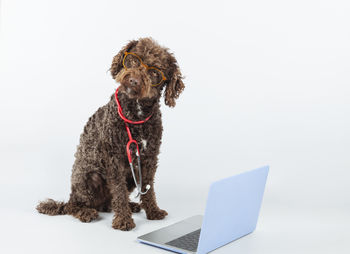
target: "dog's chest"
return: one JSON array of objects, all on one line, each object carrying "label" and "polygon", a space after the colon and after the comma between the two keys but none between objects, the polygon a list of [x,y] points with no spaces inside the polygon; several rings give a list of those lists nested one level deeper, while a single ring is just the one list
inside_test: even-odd
[{"label": "dog's chest", "polygon": [[139,103],[138,102],[137,100],[136,106],[137,112],[137,114],[140,118],[143,114],[143,112],[141,107]]},{"label": "dog's chest", "polygon": [[[147,148],[147,139],[144,134],[142,128],[141,129],[140,127],[141,131],[139,134],[139,141],[140,139],[139,145],[141,149],[141,151],[145,151]],[[137,115],[140,117],[142,117],[144,114],[141,106],[138,101],[137,99],[136,107],[137,111]]]},{"label": "dog's chest", "polygon": [[147,140],[145,139],[141,139],[141,150],[146,150],[147,148]]},{"label": "dog's chest", "polygon": [[[155,148],[154,143],[157,143],[157,140],[155,140],[156,135],[155,132],[159,132],[157,128],[159,124],[156,120],[155,122],[154,117],[148,120],[143,123],[139,124],[128,124],[131,133],[131,137],[137,141],[141,154],[147,151],[147,153]],[[150,112],[150,107],[140,104],[138,100],[137,100],[124,107],[128,110],[124,110],[124,114],[128,119],[132,119],[135,121],[139,121],[145,119],[155,112]],[[123,135],[123,143],[128,142],[129,138],[126,129]]]},{"label": "dog's chest", "polygon": [[135,133],[136,134],[132,136],[137,140],[139,147],[139,149],[142,151],[140,152],[145,151],[147,150],[148,142],[148,138],[146,134],[147,134],[146,130],[144,130],[143,126],[134,126],[136,127]]}]

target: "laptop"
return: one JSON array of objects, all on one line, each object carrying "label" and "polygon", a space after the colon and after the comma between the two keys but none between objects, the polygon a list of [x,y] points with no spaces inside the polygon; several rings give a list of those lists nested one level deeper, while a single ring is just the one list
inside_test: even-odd
[{"label": "laptop", "polygon": [[198,215],[189,218],[169,226],[138,237],[139,242],[161,248],[178,253],[195,253],[200,254],[209,252],[250,233],[255,230],[264,192],[269,166],[266,166],[252,170],[212,183],[209,192],[204,216]]}]

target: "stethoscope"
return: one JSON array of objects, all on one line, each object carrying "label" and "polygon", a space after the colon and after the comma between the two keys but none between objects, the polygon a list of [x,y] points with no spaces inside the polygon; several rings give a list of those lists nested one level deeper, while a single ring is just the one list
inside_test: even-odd
[{"label": "stethoscope", "polygon": [[[140,124],[144,123],[149,120],[152,115],[152,114],[145,119],[140,121],[132,121],[128,119],[123,115],[122,110],[118,97],[118,93],[119,87],[118,87],[115,93],[115,98],[118,108],[118,113],[120,117],[124,120],[126,129],[129,139],[129,140],[126,146],[126,150],[128,159],[132,174],[135,185],[138,193],[135,198],[140,197],[138,196],[146,194],[151,187],[148,183],[146,186],[146,191],[142,192],[142,178],[140,154],[139,147],[137,141],[132,137],[130,129],[128,125],[129,123],[132,124]],[[135,144],[136,148],[136,154],[138,166],[139,178],[139,184],[137,181],[132,161],[132,151],[130,150],[130,146],[131,144]]]}]

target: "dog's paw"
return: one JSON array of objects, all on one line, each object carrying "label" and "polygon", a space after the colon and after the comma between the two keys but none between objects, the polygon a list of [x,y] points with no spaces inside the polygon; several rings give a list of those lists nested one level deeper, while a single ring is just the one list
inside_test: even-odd
[{"label": "dog's paw", "polygon": [[75,215],[80,221],[85,222],[90,222],[98,218],[98,213],[96,209],[90,208],[86,208],[82,209]]},{"label": "dog's paw", "polygon": [[133,202],[129,202],[129,206],[131,210],[133,213],[137,213],[141,211],[141,209],[140,204]]},{"label": "dog's paw", "polygon": [[147,218],[147,219],[152,220],[159,220],[164,219],[167,214],[168,216],[168,214],[165,210],[157,209],[159,210],[155,210],[150,212],[146,212]]},{"label": "dog's paw", "polygon": [[132,229],[136,226],[132,218],[125,219],[115,218],[114,219],[112,223],[112,227],[115,229],[118,229],[124,231],[128,231]]}]

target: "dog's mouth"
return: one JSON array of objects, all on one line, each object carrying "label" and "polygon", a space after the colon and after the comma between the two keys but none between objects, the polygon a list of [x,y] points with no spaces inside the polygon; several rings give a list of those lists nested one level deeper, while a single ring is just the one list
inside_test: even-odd
[{"label": "dog's mouth", "polygon": [[142,97],[142,85],[129,85],[131,84],[127,81],[128,79],[129,78],[125,78],[120,82],[119,82],[121,86],[120,87],[120,92],[121,92],[125,94],[130,98],[138,98]]},{"label": "dog's mouth", "polygon": [[139,93],[140,92],[135,89],[136,88],[131,88],[126,85],[122,83],[121,84],[120,91],[123,93],[127,94],[129,98],[130,97],[133,98],[138,97]]},{"label": "dog's mouth", "polygon": [[116,82],[120,83],[120,87],[119,91],[122,93],[126,94],[127,96],[132,98],[137,97],[140,93],[140,89],[143,84],[141,79],[137,77],[136,78],[133,76],[136,76],[131,74],[133,73],[122,71],[120,72],[119,72],[115,79],[117,81]]},{"label": "dog's mouth", "polygon": [[137,76],[136,74],[138,73],[124,72],[122,71],[117,75],[115,80],[121,85],[119,91],[122,93],[126,94],[129,98],[133,99],[152,98],[157,96],[157,91],[156,89],[152,89],[152,86],[147,84],[147,79],[140,72]]}]

